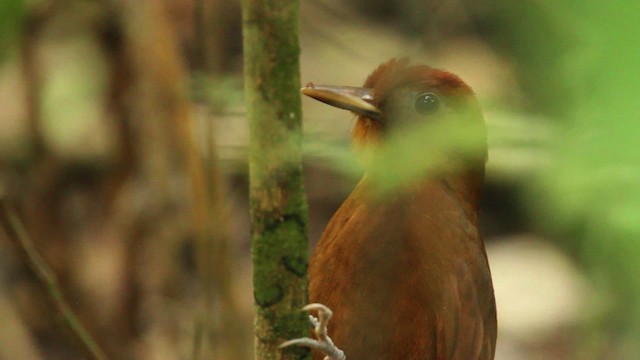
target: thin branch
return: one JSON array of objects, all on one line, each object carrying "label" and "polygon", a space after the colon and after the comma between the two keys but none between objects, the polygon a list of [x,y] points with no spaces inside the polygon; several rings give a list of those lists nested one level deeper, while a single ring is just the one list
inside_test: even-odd
[{"label": "thin branch", "polygon": [[64,296],[61,290],[56,276],[43,258],[37,250],[29,236],[22,222],[14,209],[0,189],[0,222],[10,241],[14,246],[18,254],[34,273],[40,281],[62,318],[64,322],[78,339],[88,353],[98,360],[107,360],[108,358],[104,352],[82,324],[69,305]]}]

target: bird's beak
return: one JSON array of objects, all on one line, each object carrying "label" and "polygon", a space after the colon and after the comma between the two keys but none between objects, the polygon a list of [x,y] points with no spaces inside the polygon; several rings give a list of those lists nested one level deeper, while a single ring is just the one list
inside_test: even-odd
[{"label": "bird's beak", "polygon": [[373,89],[367,88],[343,86],[337,86],[315,85],[310,83],[301,89],[301,93],[305,95],[330,105],[343,109],[349,110],[355,113],[374,119],[379,119],[381,115],[381,111],[372,103],[374,99]]}]

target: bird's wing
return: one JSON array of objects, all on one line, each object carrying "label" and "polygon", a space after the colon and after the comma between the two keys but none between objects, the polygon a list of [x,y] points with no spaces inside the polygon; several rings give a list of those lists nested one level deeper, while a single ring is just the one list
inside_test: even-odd
[{"label": "bird's wing", "polygon": [[311,301],[324,303],[335,311],[330,334],[350,358],[409,359],[490,359],[493,352],[492,332],[495,332],[495,310],[492,305],[493,295],[484,248],[474,225],[467,220],[463,209],[438,184],[425,188],[424,194],[377,203],[362,200],[359,186],[333,217],[319,241],[310,266],[310,289]]},{"label": "bird's wing", "polygon": [[480,360],[493,359],[495,349],[496,327],[496,316],[492,288],[486,286],[486,282],[478,279],[478,270],[472,270],[474,265],[462,260],[456,264],[455,272],[451,274],[450,283],[453,289],[448,293],[451,298],[444,301],[450,304],[451,311],[438,313],[439,334],[438,338],[439,348],[446,349],[447,359],[476,359]]},{"label": "bird's wing", "polygon": [[[430,227],[413,225],[417,238],[434,240],[428,247],[440,261],[437,265],[442,269],[439,287],[442,295],[441,308],[435,313],[436,321],[438,358],[451,359],[493,359],[497,329],[495,303],[490,271],[483,242],[475,223],[467,218],[467,213],[447,187],[441,187],[439,191],[435,189],[430,190],[425,201],[427,205],[421,211],[431,215],[434,225]],[[433,208],[434,205],[440,207],[440,212]]]}]

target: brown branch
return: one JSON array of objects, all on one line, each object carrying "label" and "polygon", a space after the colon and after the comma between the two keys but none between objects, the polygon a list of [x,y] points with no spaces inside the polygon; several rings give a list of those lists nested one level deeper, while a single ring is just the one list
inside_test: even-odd
[{"label": "brown branch", "polygon": [[34,245],[27,232],[24,225],[14,209],[0,189],[0,222],[10,241],[14,246],[19,256],[29,267],[40,281],[57,310],[60,314],[64,322],[84,347],[86,351],[96,359],[101,360],[108,360],[107,356],[97,343],[82,324],[69,305],[64,296],[61,290],[56,276]]}]

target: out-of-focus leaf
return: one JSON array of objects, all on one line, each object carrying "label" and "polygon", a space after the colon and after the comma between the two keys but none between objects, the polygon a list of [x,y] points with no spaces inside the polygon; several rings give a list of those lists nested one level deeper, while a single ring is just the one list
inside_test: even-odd
[{"label": "out-of-focus leaf", "polygon": [[481,154],[486,145],[484,129],[463,121],[457,122],[435,121],[437,122],[422,121],[386,135],[383,143],[375,145],[350,147],[308,137],[305,141],[305,154],[324,161],[330,166],[349,177],[360,177],[365,172],[375,189],[383,196],[391,193],[395,190],[413,184],[417,180],[441,171],[445,166],[447,171],[452,171],[452,157],[457,160],[470,154]]},{"label": "out-of-focus leaf", "polygon": [[469,122],[441,121],[433,122],[425,121],[391,134],[381,146],[369,152],[361,152],[371,180],[382,194],[388,193],[392,190],[413,183],[417,180],[426,176],[443,171],[452,171],[451,166],[460,165],[459,159],[474,154],[480,154],[484,151],[486,144],[484,129],[478,127]]},{"label": "out-of-focus leaf", "polygon": [[640,103],[637,98],[640,93],[640,48],[634,45],[640,35],[640,24],[637,20],[640,3],[618,0],[606,2],[590,2],[567,0],[547,8],[573,33],[578,35],[578,41],[564,59],[564,72],[560,75],[570,91],[557,102],[570,102],[566,125],[553,151],[554,164],[542,178],[543,189],[548,196],[537,199],[545,210],[546,220],[561,232],[577,225],[583,232],[573,235],[578,237],[575,249],[601,290],[608,295],[610,312],[603,317],[598,332],[608,334],[606,345],[609,358],[634,358],[640,351],[637,335],[640,330],[640,223],[640,120]]}]

